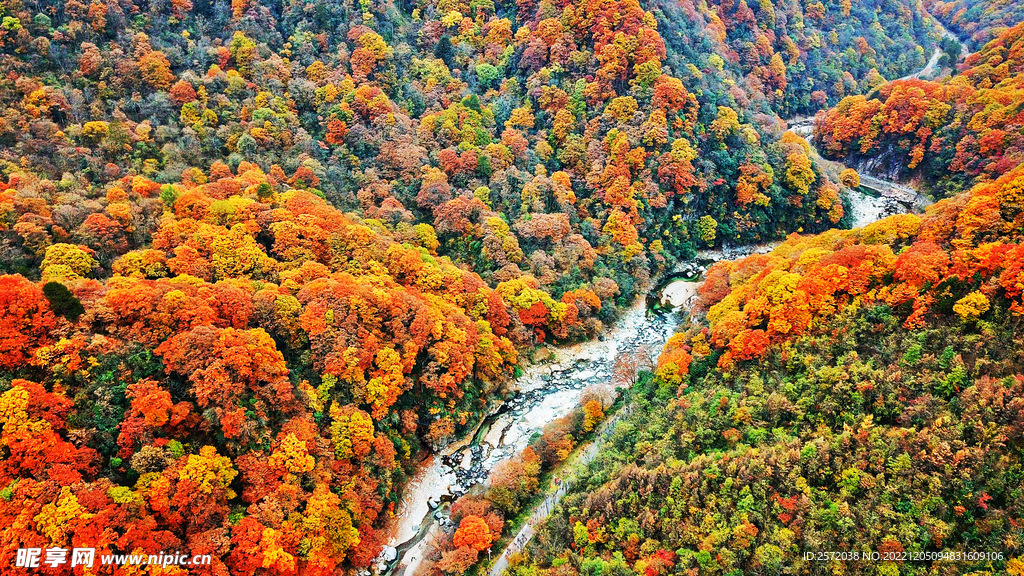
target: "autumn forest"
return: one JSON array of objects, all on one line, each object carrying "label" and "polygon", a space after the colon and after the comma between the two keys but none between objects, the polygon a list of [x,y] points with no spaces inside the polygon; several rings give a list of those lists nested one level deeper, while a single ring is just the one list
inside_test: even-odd
[{"label": "autumn forest", "polygon": [[[618,576],[784,574],[1024,574],[1024,11],[1017,2],[989,0],[0,0],[0,574],[152,575]],[[461,474],[481,474],[473,486],[450,483],[416,516],[434,467],[465,451]],[[203,566],[101,563],[101,555],[175,553],[209,556]],[[614,352],[575,360],[576,389],[551,368],[598,344]],[[694,296],[685,303],[651,305],[684,273]],[[50,561],[49,550],[95,549],[95,565]],[[811,559],[806,552],[886,552],[886,560]],[[538,423],[535,407],[561,401]]]}]

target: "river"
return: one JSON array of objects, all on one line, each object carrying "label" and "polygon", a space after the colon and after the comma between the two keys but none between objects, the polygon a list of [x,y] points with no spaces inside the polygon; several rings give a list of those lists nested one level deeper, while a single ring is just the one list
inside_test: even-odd
[{"label": "river", "polygon": [[[489,473],[497,463],[510,458],[523,450],[533,435],[547,424],[569,413],[577,404],[584,390],[592,391],[611,401],[616,393],[611,383],[612,369],[616,356],[623,352],[646,351],[654,360],[680,320],[672,311],[649,312],[643,299],[639,298],[601,338],[574,345],[549,348],[553,356],[549,361],[527,367],[523,375],[514,382],[515,395],[486,418],[471,440],[460,443],[429,460],[410,482],[397,510],[397,527],[389,548],[385,548],[376,566],[382,573],[392,569],[395,575],[412,575],[423,558],[433,532],[451,526],[447,516],[447,503],[477,486],[484,484]],[[689,282],[689,290],[673,290],[673,300],[690,301],[696,294],[697,283]]]}]

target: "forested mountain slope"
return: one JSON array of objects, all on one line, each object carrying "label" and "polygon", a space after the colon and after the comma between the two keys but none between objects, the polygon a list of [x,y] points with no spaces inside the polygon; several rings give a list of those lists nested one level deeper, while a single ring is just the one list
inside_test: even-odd
[{"label": "forested mountain slope", "polygon": [[[11,566],[17,548],[88,545],[102,552],[181,550],[213,555],[215,574],[331,574],[364,568],[379,551],[403,485],[421,456],[476,423],[528,349],[540,342],[593,338],[655,276],[702,247],[779,238],[792,231],[817,232],[846,222],[840,190],[811,162],[807,142],[781,130],[775,114],[804,111],[875,84],[874,67],[895,76],[918,64],[926,36],[916,11],[883,18],[888,1],[859,6],[761,2],[753,12],[741,4],[643,6],[635,0],[494,3],[489,0],[421,2],[21,1],[3,3],[0,28],[0,379],[0,520],[0,561]],[[838,85],[840,65],[854,72]]]},{"label": "forested mountain slope", "polygon": [[[106,261],[149,243],[161,206],[139,210],[120,231],[126,242],[98,243],[95,219],[83,229],[87,216],[105,210],[104,191],[128,173],[166,184],[189,180],[192,167],[205,172],[218,160],[235,171],[242,160],[258,165],[274,182],[319,190],[337,207],[392,226],[400,222],[427,222],[437,229],[444,253],[468,264],[492,283],[530,273],[559,297],[563,291],[601,275],[614,278],[628,297],[634,277],[644,279],[667,259],[712,243],[763,240],[794,229],[820,230],[840,221],[837,193],[784,145],[770,114],[815,110],[831,98],[854,93],[881,81],[874,68],[893,76],[907,73],[924,61],[912,37],[888,37],[880,21],[926,40],[919,14],[879,7],[814,4],[806,18],[800,5],[759,5],[758,16],[742,3],[695,11],[686,5],[660,7],[661,24],[635,2],[561,6],[440,3],[417,6],[322,4],[308,14],[301,6],[238,2],[159,5],[28,3],[8,15],[5,38],[5,120],[0,130],[9,172],[24,169],[61,184],[62,195],[29,188],[23,192],[59,209],[54,223],[79,243],[102,249]],[[1,260],[8,270],[33,270],[42,254],[12,237]],[[33,210],[22,208],[7,216],[12,224]]]}]

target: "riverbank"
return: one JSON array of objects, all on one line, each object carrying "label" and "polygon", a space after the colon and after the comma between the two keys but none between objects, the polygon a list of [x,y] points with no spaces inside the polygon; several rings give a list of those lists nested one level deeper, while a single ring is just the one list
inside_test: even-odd
[{"label": "riverbank", "polygon": [[500,553],[493,561],[487,570],[488,576],[500,576],[508,566],[510,557],[523,549],[536,532],[536,527],[547,518],[564,496],[574,484],[574,476],[561,474],[566,470],[575,469],[585,466],[595,458],[604,442],[610,437],[617,423],[632,413],[632,405],[625,405],[618,410],[599,427],[592,440],[578,447],[570,458],[555,471],[560,479],[529,508],[530,512],[526,520],[512,538],[499,540],[499,544],[504,542]]},{"label": "riverbank", "polygon": [[483,486],[490,472],[498,463],[513,457],[525,448],[533,434],[550,422],[567,414],[577,405],[584,390],[593,391],[611,403],[616,395],[612,381],[612,369],[616,357],[622,352],[646,349],[655,357],[679,321],[670,314],[649,314],[643,298],[639,298],[602,337],[585,342],[563,346],[548,346],[549,361],[527,367],[514,384],[515,396],[491,412],[473,438],[428,459],[409,483],[397,509],[394,536],[378,559],[377,572],[398,576],[416,574],[416,568],[424,558],[431,535],[450,527],[446,504],[479,486]]},{"label": "riverbank", "polygon": [[[877,196],[869,195],[859,190],[851,190],[847,193],[851,206],[852,217],[851,228],[861,227],[888,216],[913,210],[921,210],[932,201],[928,198],[902,183],[862,170],[858,170],[861,175],[861,185],[876,192]],[[807,140],[810,145],[812,161],[834,181],[839,181],[839,174],[848,167],[843,163],[827,159],[822,156],[812,140],[813,126],[813,117],[803,117],[791,118],[787,123],[787,128]]]},{"label": "riverbank", "polygon": [[669,284],[662,292],[660,296],[661,305],[676,309],[683,308],[690,309],[695,302],[698,295],[698,290],[702,282],[697,282],[686,280],[679,280]]}]

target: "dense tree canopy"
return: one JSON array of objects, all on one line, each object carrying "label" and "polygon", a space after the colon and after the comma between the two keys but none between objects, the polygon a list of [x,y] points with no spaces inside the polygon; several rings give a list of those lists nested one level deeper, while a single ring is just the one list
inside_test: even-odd
[{"label": "dense tree canopy", "polygon": [[[379,0],[265,3],[248,0],[97,1],[11,0],[0,7],[0,451],[0,563],[11,566],[18,548],[87,544],[106,554],[182,550],[213,556],[212,574],[351,574],[368,566],[384,543],[402,487],[423,456],[475,426],[533,345],[592,338],[656,277],[702,248],[783,238],[792,231],[820,232],[851,221],[838,187],[814,162],[808,142],[784,130],[778,116],[811,112],[915,69],[933,43],[921,11],[898,2],[720,2]],[[437,571],[465,570],[537,488],[537,474],[564,460],[581,434],[592,433],[606,406],[587,402],[567,420],[554,423],[527,454],[495,472],[495,490],[459,517],[461,535],[435,564]],[[965,319],[992,314],[991,295],[983,292],[957,303]],[[748,335],[737,361],[786,332]],[[651,565],[669,566],[678,560],[667,550],[649,553]],[[988,204],[969,213],[991,217]]]},{"label": "dense tree canopy", "polygon": [[[708,59],[712,69],[734,64],[741,71],[744,90],[753,101],[742,102],[745,108],[769,107],[784,117],[817,112],[845,96],[866,92],[888,79],[900,78],[923,66],[934,43],[930,18],[913,3],[885,0],[859,1],[837,0],[791,3],[773,1],[717,0],[702,2],[684,0],[680,2],[659,1],[656,5],[665,22],[663,34],[670,47],[684,43],[698,27],[708,30],[709,41],[719,46],[715,59]],[[693,49],[679,48],[677,66],[684,67],[688,64],[681,56],[693,54]]]}]

